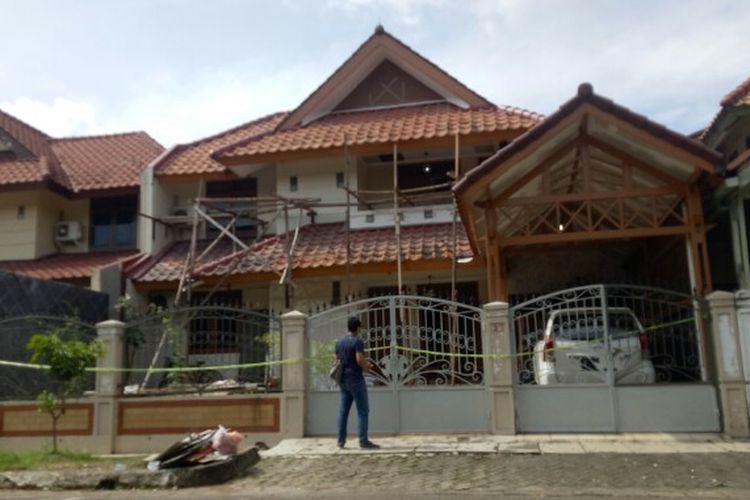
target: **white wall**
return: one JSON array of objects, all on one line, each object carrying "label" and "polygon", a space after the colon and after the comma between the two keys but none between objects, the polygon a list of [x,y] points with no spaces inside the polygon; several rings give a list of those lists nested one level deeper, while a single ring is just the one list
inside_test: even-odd
[{"label": "white wall", "polygon": [[[346,162],[343,155],[311,160],[303,160],[282,162],[277,165],[277,194],[283,197],[302,198],[317,198],[330,203],[345,203],[347,199],[346,191],[336,186],[336,172],[346,172]],[[345,207],[315,208],[317,214],[316,223],[335,222],[344,221]],[[357,190],[356,169],[352,159],[350,186],[353,190]],[[289,178],[296,175],[298,179],[298,191],[294,192],[289,191],[290,183]],[[297,213],[292,218],[290,213],[291,224],[292,228],[297,219]],[[276,227],[282,232],[284,228],[283,223]],[[305,217],[305,223],[309,223],[309,218]]]}]

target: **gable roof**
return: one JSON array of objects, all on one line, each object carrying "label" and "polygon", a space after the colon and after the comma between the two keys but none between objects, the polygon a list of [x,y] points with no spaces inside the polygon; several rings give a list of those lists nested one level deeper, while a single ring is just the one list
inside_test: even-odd
[{"label": "gable roof", "polygon": [[446,97],[448,101],[461,107],[485,107],[492,106],[491,102],[469,88],[438,66],[422,56],[387,31],[380,24],[371,36],[314,91],[280,123],[278,129],[282,130],[305,124],[328,113],[383,61],[387,59],[407,72],[438,93]]},{"label": "gable roof", "polygon": [[51,146],[59,164],[65,175],[65,187],[75,193],[90,191],[138,186],[140,181],[140,172],[165,149],[145,132],[131,132],[129,133],[57,139],[51,141]]},{"label": "gable roof", "polygon": [[12,159],[0,159],[0,187],[44,183],[72,195],[117,188],[137,188],[140,172],[165,149],[146,133],[141,132],[66,138],[53,138],[7,113],[0,110],[0,128],[26,149],[32,156]]},{"label": "gable roof", "polygon": [[718,146],[713,141],[718,137],[716,133],[723,129],[725,123],[730,123],[734,120],[730,118],[738,113],[746,112],[748,107],[750,107],[750,78],[748,78],[723,97],[720,103],[721,107],[708,126],[704,129],[700,135],[700,140],[705,143],[714,146]]},{"label": "gable roof", "polygon": [[721,106],[729,106],[750,105],[750,77],[749,77],[724,97],[721,101]]},{"label": "gable roof", "polygon": [[225,173],[227,168],[211,156],[216,150],[239,141],[246,140],[272,131],[288,113],[279,112],[257,119],[208,137],[189,143],[174,146],[165,154],[154,162],[154,174],[159,175],[181,175],[192,174]]},{"label": "gable roof", "polygon": [[214,156],[226,164],[246,162],[248,157],[259,157],[270,154],[319,150],[369,144],[378,144],[447,137],[457,134],[464,135],[505,131],[521,131],[531,128],[541,120],[541,115],[509,106],[462,109],[447,103],[382,109],[330,115],[308,125],[252,137],[218,150]]},{"label": "gable roof", "polygon": [[55,168],[55,161],[54,156],[49,146],[50,136],[4,111],[0,110],[0,128],[32,155],[28,157],[0,160],[0,186],[7,185],[28,184],[41,182],[53,178],[60,179]]},{"label": "gable roof", "polygon": [[721,155],[698,141],[689,137],[674,131],[604,97],[594,93],[591,84],[585,83],[579,86],[577,95],[562,105],[559,109],[542,121],[538,125],[512,141],[512,142],[466,174],[453,188],[454,192],[459,195],[467,190],[481,178],[492,173],[504,162],[524,149],[529,147],[583,106],[587,104],[617,118],[630,125],[635,129],[648,133],[656,139],[664,141],[677,147],[708,165],[716,165],[721,159]]}]

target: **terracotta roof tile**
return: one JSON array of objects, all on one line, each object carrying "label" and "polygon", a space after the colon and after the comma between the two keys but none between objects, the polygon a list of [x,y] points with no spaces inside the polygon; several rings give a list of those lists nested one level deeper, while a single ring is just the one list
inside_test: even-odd
[{"label": "terracotta roof tile", "polygon": [[230,144],[266,133],[274,129],[286,115],[286,112],[277,113],[249,122],[212,136],[190,143],[176,146],[155,164],[155,174],[160,175],[176,175],[187,174],[220,173],[225,172],[226,168],[211,156],[214,151]]},{"label": "terracotta roof tile", "polygon": [[[195,278],[219,276],[229,273],[236,275],[259,273],[282,272],[286,262],[284,235],[267,238],[256,244],[251,252],[237,252],[232,243],[228,241],[218,244],[203,261],[196,266]],[[345,224],[341,223],[307,225],[301,228],[293,256],[294,270],[345,266],[347,258],[346,251]],[[431,224],[430,225],[404,226],[401,230],[402,260],[407,261],[446,259],[452,258],[452,224]],[[393,228],[353,230],[351,234],[351,266],[380,263],[395,263],[397,259],[396,237]],[[130,277],[138,282],[174,282],[179,280],[189,247],[189,242],[179,242],[174,244],[160,257],[153,258],[138,270],[130,273]],[[473,255],[463,227],[459,226],[458,237],[458,255]],[[211,242],[203,241],[198,246],[198,253]]]},{"label": "terracotta roof tile", "polygon": [[721,100],[721,106],[726,107],[731,106],[750,105],[750,78],[748,78],[734,89]]},{"label": "terracotta roof tile", "polygon": [[345,144],[354,145],[385,143],[451,136],[457,132],[462,135],[486,132],[529,129],[541,121],[542,117],[538,114],[509,106],[462,109],[450,104],[440,103],[355,112],[345,112],[329,115],[306,125],[245,139],[218,151],[215,155],[219,159],[306,150],[316,150],[341,147]]},{"label": "terracotta roof tile", "polygon": [[713,134],[717,126],[723,117],[733,108],[741,106],[750,106],[750,78],[748,78],[729,93],[720,101],[721,107],[708,126],[700,134],[699,139],[704,142],[709,142],[709,136]]},{"label": "terracotta roof tile", "polygon": [[97,269],[132,257],[139,253],[134,250],[127,251],[97,252],[65,254],[56,254],[30,260],[20,260],[0,261],[0,269],[6,271],[35,278],[55,280],[90,278]]},{"label": "terracotta roof tile", "polygon": [[62,169],[66,175],[66,187],[75,192],[138,186],[140,182],[140,174],[151,161],[163,152],[164,148],[144,131],[119,134],[59,139],[52,140],[52,148]]},{"label": "terracotta roof tile", "polygon": [[0,129],[4,130],[33,154],[38,158],[47,154],[49,150],[48,146],[48,142],[51,138],[46,134],[31,126],[11,115],[0,110]]},{"label": "terracotta roof tile", "polygon": [[71,138],[53,138],[0,110],[0,128],[28,150],[31,156],[0,160],[0,186],[5,185],[45,182],[50,182],[72,192],[79,192],[126,187],[138,187],[140,172],[163,151],[163,147],[144,132],[140,132]]}]

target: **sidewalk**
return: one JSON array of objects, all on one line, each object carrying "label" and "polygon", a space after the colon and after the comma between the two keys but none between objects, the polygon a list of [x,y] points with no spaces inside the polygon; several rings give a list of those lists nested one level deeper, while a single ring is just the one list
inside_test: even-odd
[{"label": "sidewalk", "polygon": [[337,449],[335,438],[306,438],[285,440],[261,454],[265,457],[321,456],[340,455],[397,455],[446,453],[451,454],[505,454],[522,455],[611,453],[618,454],[682,454],[705,453],[750,453],[750,440],[733,440],[718,434],[702,433],[698,434],[631,433],[627,434],[542,434],[503,436],[475,434],[467,435],[407,435],[373,438],[382,448],[375,450],[362,450],[358,448],[356,437],[351,436],[344,450]]}]

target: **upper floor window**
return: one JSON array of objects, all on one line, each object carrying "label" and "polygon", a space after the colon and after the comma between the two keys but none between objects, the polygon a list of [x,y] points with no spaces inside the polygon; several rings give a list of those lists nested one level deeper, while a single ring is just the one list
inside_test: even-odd
[{"label": "upper floor window", "polygon": [[[206,185],[206,198],[223,198],[227,201],[212,202],[209,209],[212,217],[225,226],[231,224],[232,219],[236,218],[234,225],[234,233],[244,236],[252,236],[256,233],[257,221],[257,207],[255,201],[247,200],[241,200],[237,198],[257,198],[257,182],[255,178],[243,178],[238,180],[210,182]],[[215,236],[219,231],[215,226],[210,225],[206,227],[210,236]]]},{"label": "upper floor window", "polygon": [[121,196],[108,198],[97,198],[91,199],[90,205],[91,247],[97,249],[126,248],[136,247],[137,196]]},{"label": "upper floor window", "polygon": [[443,190],[447,191],[451,187],[443,185],[451,181],[450,175],[454,172],[454,160],[442,161],[404,164],[398,166],[398,184],[400,189],[421,188],[431,186],[441,186],[438,190]]}]

